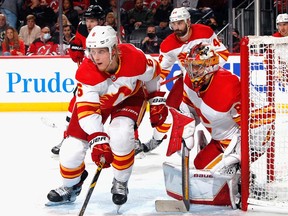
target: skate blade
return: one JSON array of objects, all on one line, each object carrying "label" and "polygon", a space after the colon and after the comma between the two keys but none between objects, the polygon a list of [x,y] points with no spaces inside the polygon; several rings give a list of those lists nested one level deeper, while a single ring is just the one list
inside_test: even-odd
[{"label": "skate blade", "polygon": [[116,213],[119,215],[123,213],[120,212],[120,209],[122,205],[117,205],[115,204],[116,209]]},{"label": "skate blade", "polygon": [[62,205],[73,204],[75,200],[73,201],[69,201],[55,202],[47,201],[49,202],[45,203],[45,206],[49,207],[54,206],[58,206]]},{"label": "skate blade", "polygon": [[59,160],[59,155],[58,155],[51,153],[51,158],[56,159],[54,160]]},{"label": "skate blade", "polygon": [[138,153],[135,157],[135,159],[142,159],[146,157],[146,154],[143,152]]}]

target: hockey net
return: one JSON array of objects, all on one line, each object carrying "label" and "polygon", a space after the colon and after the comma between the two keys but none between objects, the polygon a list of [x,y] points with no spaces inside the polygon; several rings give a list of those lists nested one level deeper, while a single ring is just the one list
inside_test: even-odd
[{"label": "hockey net", "polygon": [[255,210],[258,209],[276,212],[288,212],[288,37],[278,38],[270,36],[250,36],[244,38],[241,42],[241,54],[240,58],[241,66],[241,101],[242,105],[241,126],[241,182],[242,206],[243,210],[251,209]]}]

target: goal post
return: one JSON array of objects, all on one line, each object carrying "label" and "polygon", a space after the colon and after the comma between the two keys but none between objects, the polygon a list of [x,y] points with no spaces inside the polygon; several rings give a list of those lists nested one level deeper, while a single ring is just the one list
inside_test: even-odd
[{"label": "goal post", "polygon": [[288,213],[288,37],[279,38],[270,36],[249,36],[243,38],[241,42],[240,62],[241,72],[241,130],[241,186],[242,208],[245,211],[249,209],[257,210],[257,208],[262,210]]}]

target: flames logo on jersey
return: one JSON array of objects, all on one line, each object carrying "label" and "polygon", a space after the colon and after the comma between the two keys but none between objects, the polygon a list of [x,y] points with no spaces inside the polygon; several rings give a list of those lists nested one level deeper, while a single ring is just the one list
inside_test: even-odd
[{"label": "flames logo on jersey", "polygon": [[142,86],[140,82],[137,82],[136,86],[134,89],[134,90],[129,88],[126,86],[124,86],[120,87],[117,93],[106,94],[100,97],[100,99],[101,107],[107,109],[112,107],[115,106],[120,103],[128,97],[133,95],[139,91],[139,90]]}]

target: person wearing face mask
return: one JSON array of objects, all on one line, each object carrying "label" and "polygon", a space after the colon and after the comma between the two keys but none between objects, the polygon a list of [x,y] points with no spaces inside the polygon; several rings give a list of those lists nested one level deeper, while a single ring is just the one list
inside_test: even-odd
[{"label": "person wearing face mask", "polygon": [[233,47],[232,52],[235,53],[240,53],[240,43],[241,39],[240,34],[238,30],[234,28],[232,33],[233,37]]},{"label": "person wearing face mask", "polygon": [[158,38],[156,34],[156,27],[152,25],[150,26],[148,26],[146,31],[147,33],[147,35],[143,40],[140,47],[143,52],[147,54],[159,53],[160,45],[162,43],[162,39]]},{"label": "person wearing face mask", "polygon": [[52,39],[50,32],[50,28],[47,26],[46,26],[41,29],[41,33],[40,37],[34,40],[30,45],[28,49],[26,54],[27,56],[36,55],[60,55],[59,50],[59,44],[58,44],[53,40]]}]

